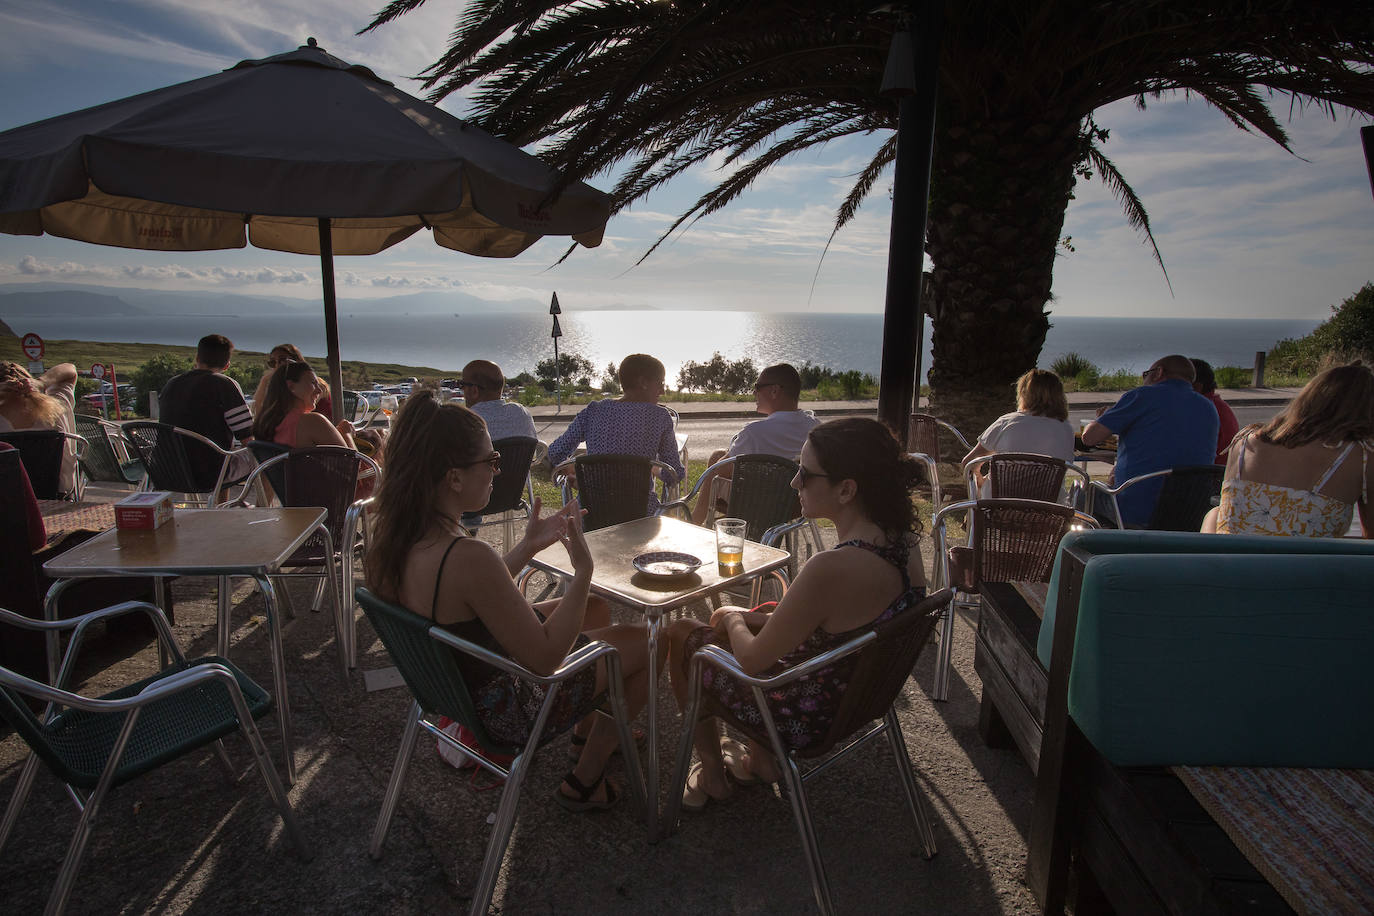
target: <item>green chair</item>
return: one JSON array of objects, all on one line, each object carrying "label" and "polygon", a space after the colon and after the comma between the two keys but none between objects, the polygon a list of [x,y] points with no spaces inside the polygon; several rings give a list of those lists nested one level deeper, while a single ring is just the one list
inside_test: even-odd
[{"label": "green chair", "polygon": [[[782,783],[792,808],[818,907],[823,914],[833,913],[833,903],[804,784],[871,739],[885,734],[900,777],[904,795],[926,858],[932,858],[937,852],[932,828],[920,800],[902,730],[894,706],[940,615],[953,596],[947,587],[841,645],[773,677],[756,677],[745,674],[732,654],[717,645],[705,645],[692,656],[689,678],[690,698],[683,720],[682,740],[665,820],[670,830],[676,824],[693,751],[693,729],[700,717],[715,716],[755,741],[771,748],[782,769]],[[851,657],[853,667],[848,686],[825,735],[814,744],[790,752],[779,737],[788,724],[788,713],[766,699],[769,693],[796,680],[810,677]],[[703,668],[708,665],[750,689],[760,722],[744,722],[702,690]],[[804,774],[799,767],[797,759],[816,761]]]},{"label": "green chair", "polygon": [[[43,622],[0,609],[0,623],[45,632],[74,631],[52,687],[0,667],[0,715],[31,748],[0,826],[0,850],[11,834],[42,762],[65,784],[82,812],[46,908],[48,914],[61,914],[67,906],[91,831],[92,824],[110,790],[203,746],[212,744],[232,784],[236,779],[220,739],[237,731],[245,736],[292,842],[303,857],[310,858],[292,810],[254,721],[272,708],[272,697],[227,660],[213,656],[187,661],[177,645],[164,616],[153,604],[128,602],[63,621]],[[93,623],[136,611],[148,614],[172,663],[156,674],[94,699],[66,690],[85,633]],[[49,704],[41,720],[31,711],[25,697]]]},{"label": "green chair", "polygon": [[[519,793],[535,751],[554,736],[546,734],[545,724],[561,684],[602,657],[606,660],[610,702],[621,740],[631,794],[638,805],[646,805],[643,777],[630,728],[618,653],[612,646],[598,640],[577,648],[551,676],[541,677],[503,656],[454,635],[409,610],[382,600],[361,586],[355,597],[386,647],[413,696],[397,755],[368,851],[374,859],[379,857],[415,747],[417,730],[422,727],[447,746],[505,781],[470,910],[473,915],[486,913],[514,823]],[[457,660],[460,652],[546,689],[545,698],[524,746],[506,744],[491,737],[477,715]],[[444,715],[471,729],[482,754],[455,740],[427,718]],[[489,758],[494,755],[514,757],[506,768]]]},{"label": "green chair", "polygon": [[77,414],[75,418],[76,432],[86,440],[87,446],[79,460],[79,466],[89,481],[108,482],[120,484],[140,485],[145,475],[142,462],[136,459],[125,460],[116,449],[115,442],[123,443],[118,426],[93,416]]}]

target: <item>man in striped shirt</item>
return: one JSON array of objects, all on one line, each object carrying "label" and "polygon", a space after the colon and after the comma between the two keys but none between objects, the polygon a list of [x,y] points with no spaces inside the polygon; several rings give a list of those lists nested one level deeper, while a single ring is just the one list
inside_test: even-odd
[{"label": "man in striped shirt", "polygon": [[[223,373],[229,366],[233,350],[233,343],[223,335],[211,334],[198,341],[195,368],[170,379],[159,394],[160,422],[199,433],[226,450],[234,448],[235,438],[243,442],[251,440],[252,417],[239,383]],[[192,447],[186,449],[197,481],[204,492],[212,489],[219,475],[222,458],[208,449]],[[241,480],[251,471],[255,463],[250,454],[234,455],[225,483]]]}]

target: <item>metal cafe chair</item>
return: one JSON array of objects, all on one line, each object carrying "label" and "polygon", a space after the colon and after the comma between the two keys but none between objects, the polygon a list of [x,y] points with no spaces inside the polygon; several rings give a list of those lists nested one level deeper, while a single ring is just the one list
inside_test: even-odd
[{"label": "metal cafe chair", "polygon": [[554,481],[561,484],[563,504],[570,502],[576,495],[586,513],[583,524],[588,531],[649,516],[648,498],[651,483],[657,480],[661,487],[661,501],[668,502],[677,497],[678,482],[666,483],[658,476],[662,469],[674,473],[664,462],[633,455],[600,454],[578,456],[562,463],[551,472]]},{"label": "metal cafe chair", "polygon": [[380,410],[379,406],[374,406],[362,393],[352,390],[343,390],[342,395],[342,414],[344,418],[353,422],[359,430],[370,425]]},{"label": "metal cafe chair", "polygon": [[[122,425],[121,432],[132,452],[138,456],[146,471],[144,489],[171,491],[189,497],[188,502],[202,503],[211,508],[215,506],[225,488],[241,481],[228,479],[232,459],[236,454],[246,453],[246,449],[226,450],[199,433],[153,421],[134,421]],[[199,476],[192,461],[193,454],[203,460],[203,466],[218,465],[217,477],[212,482]]]},{"label": "metal cafe chair", "polygon": [[[281,484],[273,487],[283,507],[323,507],[327,510],[326,531],[315,532],[281,567],[294,572],[281,572],[279,576],[309,576],[320,578],[312,609],[319,611],[326,589],[331,593],[336,637],[344,676],[355,663],[356,616],[352,599],[354,560],[366,528],[363,517],[373,497],[357,498],[357,484],[361,473],[381,474],[378,465],[365,455],[336,445],[292,450],[270,458],[256,468],[245,483],[244,493],[250,492],[259,478],[276,476]],[[221,581],[220,654],[227,654],[228,618],[227,583]],[[226,510],[245,505],[242,498],[223,505]]]},{"label": "metal cafe chair", "polygon": [[503,525],[502,551],[508,550],[515,544],[515,522],[522,518],[527,520],[534,497],[530,472],[539,443],[534,437],[506,437],[493,442],[493,448],[500,453],[500,473],[494,478],[492,492],[488,503],[480,512],[484,519],[475,527],[483,527],[499,524]]},{"label": "metal cafe chair", "polygon": [[1122,522],[1117,497],[1122,491],[1145,481],[1163,477],[1164,481],[1145,529],[1199,532],[1204,517],[1210,509],[1217,505],[1225,470],[1221,464],[1180,466],[1137,476],[1110,488],[1104,481],[1091,481],[1088,506],[1091,513],[1096,507],[1096,500],[1101,497],[1109,498],[1113,513],[1113,518],[1118,529],[1128,527]]},{"label": "metal cafe chair", "polygon": [[[417,732],[422,727],[449,748],[505,781],[469,911],[473,914],[486,914],[513,827],[520,791],[536,751],[554,737],[544,728],[562,683],[604,657],[611,710],[617,724],[622,748],[634,748],[618,652],[606,642],[594,641],[576,649],[551,676],[539,676],[502,655],[462,639],[405,608],[381,600],[365,588],[357,588],[356,599],[386,647],[412,696],[399,746],[368,851],[378,860],[415,750]],[[477,714],[459,663],[460,655],[480,661],[545,690],[544,698],[529,734],[522,745],[507,744],[492,737]],[[640,807],[648,803],[637,753],[623,753],[631,797]],[[473,731],[477,748],[459,742],[430,720],[439,716],[451,718]],[[490,758],[500,755],[513,758],[506,767]]]},{"label": "metal cafe chair", "polygon": [[[952,425],[930,414],[916,412],[909,415],[907,445],[909,451],[926,456],[927,472],[930,479],[930,494],[933,507],[938,510],[945,498],[960,499],[967,498],[962,470],[956,464],[972,447],[964,435]],[[948,449],[941,449],[941,437],[956,444],[962,450],[954,461],[948,458]]]},{"label": "metal cafe chair", "polygon": [[[110,790],[211,743],[231,785],[237,781],[221,739],[238,731],[247,741],[291,841],[303,858],[312,857],[254,721],[272,709],[272,697],[225,658],[212,656],[188,661],[175,641],[165,618],[153,604],[128,602],[66,620],[45,623],[0,609],[0,623],[50,633],[74,631],[52,686],[0,667],[0,715],[31,748],[0,826],[0,849],[12,834],[41,763],[63,782],[81,814],[44,912],[59,915],[68,905],[94,822]],[[134,612],[144,612],[154,625],[163,651],[170,654],[171,664],[155,674],[96,698],[80,695],[67,689],[82,642],[92,624]],[[29,710],[25,697],[49,704],[41,719]]]},{"label": "metal cafe chair", "polygon": [[[746,675],[733,656],[720,646],[706,645],[692,656],[689,678],[690,692],[672,790],[664,823],[672,827],[676,824],[693,751],[693,728],[700,718],[715,717],[759,743],[770,747],[782,770],[783,785],[791,805],[818,908],[824,915],[834,912],[833,901],[804,784],[871,739],[885,734],[898,771],[903,791],[925,858],[932,858],[937,852],[933,831],[921,801],[901,727],[894,706],[943,608],[948,605],[952,590],[945,588],[851,640],[771,678]],[[813,677],[846,659],[852,659],[852,676],[827,732],[817,744],[790,751],[779,736],[789,722],[787,714],[768,701],[768,694],[799,679]],[[750,689],[760,722],[744,722],[702,689],[703,668],[708,665]],[[803,774],[797,763],[801,759],[817,762]]]},{"label": "metal cafe chair", "polygon": [[[931,529],[935,552],[935,585],[956,590],[943,614],[939,654],[931,697],[939,701],[947,700],[953,641],[953,630],[957,593],[978,594],[982,582],[1048,582],[1059,543],[1070,528],[1098,528],[1097,520],[1066,505],[1038,500],[1009,498],[959,501],[943,508],[935,515]],[[948,543],[948,528],[954,515],[966,515],[968,545],[951,547]]]},{"label": "metal cafe chair", "polygon": [[61,489],[61,472],[63,460],[69,447],[75,447],[78,463],[86,452],[87,440],[80,436],[59,430],[45,429],[0,432],[0,440],[13,446],[18,452],[37,499],[58,499],[79,500],[85,487],[81,473],[76,474],[76,487],[71,491]]},{"label": "metal cafe chair", "polygon": [[[1004,452],[981,457],[969,462],[964,466],[969,494],[978,493],[974,472],[979,472],[988,480],[988,498],[1024,498],[1073,505],[1076,493],[1085,493],[1090,479],[1085,470],[1076,464],[1048,456],[1030,453]],[[1065,484],[1066,479],[1070,479],[1067,490]]]},{"label": "metal cafe chair", "polygon": [[128,459],[119,426],[94,416],[76,414],[75,419],[76,431],[87,441],[86,449],[78,460],[80,468],[88,481],[106,482],[129,485],[140,485],[145,474],[141,461],[137,459]]}]

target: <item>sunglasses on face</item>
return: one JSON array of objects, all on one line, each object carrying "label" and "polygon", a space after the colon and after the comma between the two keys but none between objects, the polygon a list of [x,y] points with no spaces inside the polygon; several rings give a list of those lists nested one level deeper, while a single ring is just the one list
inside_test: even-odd
[{"label": "sunglasses on face", "polygon": [[757,392],[763,389],[773,387],[780,385],[780,383],[765,383],[759,382],[754,387],[754,391]]},{"label": "sunglasses on face", "polygon": [[798,464],[797,474],[799,481],[801,487],[805,487],[809,479],[816,478],[829,479],[831,475],[825,473],[813,471],[808,469],[803,465]]},{"label": "sunglasses on face", "polygon": [[488,456],[478,460],[459,465],[460,468],[474,467],[483,464],[488,464],[493,472],[499,473],[500,469],[501,453],[498,451],[494,451]]}]

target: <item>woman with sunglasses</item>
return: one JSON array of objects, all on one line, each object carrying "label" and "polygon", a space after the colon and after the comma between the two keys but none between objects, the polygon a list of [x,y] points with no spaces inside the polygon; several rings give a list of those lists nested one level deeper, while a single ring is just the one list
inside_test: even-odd
[{"label": "woman with sunglasses", "polygon": [[325,446],[356,447],[353,437],[354,427],[347,419],[335,425],[316,409],[322,392],[320,382],[308,364],[301,361],[286,360],[274,370],[254,419],[253,434],[255,438],[280,444],[295,449]]},{"label": "woman with sunglasses", "polygon": [[[376,498],[374,531],[365,564],[368,586],[381,597],[430,619],[456,635],[503,654],[542,676],[554,672],[574,648],[598,638],[618,648],[631,717],[643,707],[648,697],[647,638],[642,626],[609,626],[609,606],[589,595],[593,562],[582,534],[581,511],[575,501],[545,516],[536,496],[524,537],[503,559],[489,544],[471,535],[458,521],[464,512],[478,511],[488,502],[500,461],[481,417],[460,404],[439,404],[429,389],[410,394],[395,418],[391,440],[392,458]],[[613,721],[592,713],[607,685],[605,663],[599,662],[561,687],[546,727],[545,740],[572,728],[579,759],[556,793],[556,801],[573,812],[611,807],[619,793],[605,778],[606,764],[619,743]],[[542,688],[465,656],[458,660],[483,725],[494,738],[509,744],[524,744],[545,696]],[[575,570],[562,598],[530,605],[512,579],[535,553],[558,540],[564,543]]]},{"label": "woman with sunglasses", "polygon": [[[770,610],[724,606],[713,613],[709,626],[687,618],[670,626],[670,672],[680,708],[686,708],[690,690],[688,679],[692,655],[707,642],[730,650],[748,675],[772,676],[841,644],[919,602],[925,596],[925,579],[910,491],[921,478],[919,467],[901,448],[887,428],[872,418],[850,418],[821,423],[808,434],[791,487],[798,491],[803,516],[834,521],[838,545],[809,559],[780,602]],[[691,812],[732,795],[731,782],[745,784],[778,779],[778,764],[764,747],[721,740],[716,719],[704,719],[695,726],[694,742],[698,760],[689,773],[681,804]],[[768,696],[774,713],[788,722],[781,739],[794,749],[823,738],[846,690],[853,667],[852,656]],[[750,688],[709,667],[702,670],[702,688],[743,721],[762,724]]]},{"label": "woman with sunglasses", "polygon": [[[259,411],[264,401],[270,380],[276,368],[288,362],[307,362],[299,348],[292,344],[286,343],[274,347],[270,352],[266,361],[267,370],[260,379],[253,395],[254,411]],[[326,417],[332,416],[332,400],[328,384],[320,378],[321,393],[314,410]]]}]

